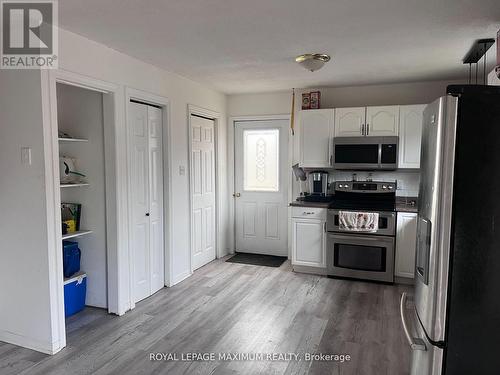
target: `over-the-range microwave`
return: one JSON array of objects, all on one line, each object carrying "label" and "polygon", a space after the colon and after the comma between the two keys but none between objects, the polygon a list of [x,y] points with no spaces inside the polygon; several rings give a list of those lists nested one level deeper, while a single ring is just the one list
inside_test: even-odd
[{"label": "over-the-range microwave", "polygon": [[362,170],[393,170],[397,169],[398,155],[398,147],[399,137],[395,136],[379,137],[375,136],[371,137],[335,137],[333,143],[333,165],[335,169]]}]

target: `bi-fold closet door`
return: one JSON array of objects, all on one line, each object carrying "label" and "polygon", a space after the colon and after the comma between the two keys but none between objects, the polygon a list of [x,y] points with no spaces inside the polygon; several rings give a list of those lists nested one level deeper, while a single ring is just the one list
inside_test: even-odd
[{"label": "bi-fold closet door", "polygon": [[129,150],[130,174],[131,229],[132,263],[133,297],[135,303],[155,293],[164,286],[164,253],[163,220],[163,173],[162,140],[162,110],[149,105],[133,102],[129,102],[129,136],[130,146]]}]

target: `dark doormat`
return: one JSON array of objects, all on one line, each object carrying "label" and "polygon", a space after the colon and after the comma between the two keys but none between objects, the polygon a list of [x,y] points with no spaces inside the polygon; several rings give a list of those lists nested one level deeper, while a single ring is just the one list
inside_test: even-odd
[{"label": "dark doormat", "polygon": [[238,252],[232,257],[225,261],[228,262],[244,264],[260,266],[277,267],[281,266],[287,259],[287,257],[257,254],[247,253],[240,253]]}]

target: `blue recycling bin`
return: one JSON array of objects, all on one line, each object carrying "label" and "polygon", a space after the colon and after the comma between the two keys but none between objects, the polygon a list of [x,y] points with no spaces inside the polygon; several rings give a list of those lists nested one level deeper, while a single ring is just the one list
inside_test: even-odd
[{"label": "blue recycling bin", "polygon": [[65,316],[68,317],[75,314],[80,311],[84,309],[85,305],[86,294],[87,280],[87,275],[82,272],[76,274],[72,277],[64,280],[64,296]]}]

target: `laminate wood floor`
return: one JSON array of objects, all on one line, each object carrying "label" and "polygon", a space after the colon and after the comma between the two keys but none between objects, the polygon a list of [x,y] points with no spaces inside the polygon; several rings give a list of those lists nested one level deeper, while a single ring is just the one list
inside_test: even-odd
[{"label": "laminate wood floor", "polygon": [[[339,280],[318,276],[293,273],[288,262],[277,268],[244,265],[224,262],[221,258],[196,271],[193,276],[171,288],[164,288],[153,296],[137,304],[135,309],[121,317],[109,315],[102,309],[88,308],[67,320],[67,347],[53,357],[0,342],[0,374],[46,374],[57,375],[80,374],[329,374],[341,375],[354,374],[369,375],[388,374],[403,375],[409,373],[410,352],[401,326],[398,307],[400,294],[410,288],[398,285],[393,286],[356,281]],[[175,353],[180,358],[190,352],[207,353],[283,353],[300,353],[302,360],[260,361],[150,361],[150,353]],[[342,354],[349,355],[351,359],[344,362],[303,360],[305,353]]]}]

